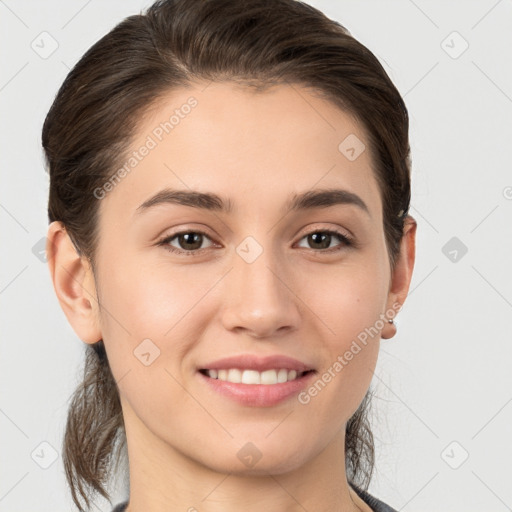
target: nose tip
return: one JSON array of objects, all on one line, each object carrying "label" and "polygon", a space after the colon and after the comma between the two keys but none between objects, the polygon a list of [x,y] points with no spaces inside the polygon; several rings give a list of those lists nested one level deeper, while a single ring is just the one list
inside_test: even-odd
[{"label": "nose tip", "polygon": [[294,330],[299,326],[300,318],[296,298],[290,290],[294,284],[285,282],[287,273],[280,270],[279,274],[275,271],[263,260],[248,264],[244,262],[230,273],[227,285],[229,289],[223,311],[223,321],[225,329],[232,330],[245,331],[254,338],[266,338],[287,331]]}]

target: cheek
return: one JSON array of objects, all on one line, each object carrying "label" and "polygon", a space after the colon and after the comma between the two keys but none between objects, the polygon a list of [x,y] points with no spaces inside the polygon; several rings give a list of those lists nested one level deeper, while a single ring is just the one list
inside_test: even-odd
[{"label": "cheek", "polygon": [[196,305],[204,294],[204,286],[176,270],[169,270],[153,265],[146,266],[139,261],[137,265],[130,266],[128,259],[124,259],[103,277],[101,298],[104,308],[102,315],[104,340],[112,372],[119,385],[120,393],[142,419],[152,417],[156,423],[169,424],[172,410],[189,407],[190,398],[178,383],[182,381],[180,363],[185,357],[201,326],[195,322],[187,321],[201,309]]},{"label": "cheek", "polygon": [[322,382],[317,387],[321,390],[324,383],[327,390],[322,401],[324,405],[338,411],[333,417],[344,420],[348,419],[355,410],[369,387],[377,361],[380,343],[380,332],[385,324],[380,315],[384,312],[387,296],[387,275],[381,261],[376,259],[369,259],[362,264],[341,266],[335,271],[331,268],[324,275],[317,275],[316,284],[327,283],[323,286],[312,288],[310,278],[308,288],[307,301],[317,318],[315,330],[324,333],[322,337],[328,356],[319,378]]},{"label": "cheek", "polygon": [[[126,258],[119,265],[111,266],[112,270],[105,277],[103,298],[105,306],[116,320],[134,336],[162,338],[183,321],[205,293],[206,284],[189,272],[180,271],[180,267],[155,263],[149,264],[140,259],[131,262]],[[112,317],[108,320],[112,324]]]},{"label": "cheek", "polygon": [[[152,389],[168,390],[172,394],[172,375],[178,376],[182,370],[180,365],[195,342],[209,317],[201,300],[218,278],[210,273],[203,278],[191,272],[181,272],[179,267],[159,262],[148,264],[140,259],[132,262],[127,256],[114,260],[119,264],[102,267],[112,269],[102,275],[101,300],[104,307],[102,314],[102,331],[113,374],[117,379],[130,372],[130,379],[123,379],[124,385],[129,387],[128,380],[143,383],[151,381]],[[143,385],[132,390],[126,389],[130,396],[137,396],[143,389]],[[144,408],[149,407],[153,400],[150,396],[147,402],[143,399],[140,405]],[[144,358],[151,363],[147,367],[144,363]]]},{"label": "cheek", "polygon": [[328,339],[332,340],[330,344],[342,349],[367,328],[375,325],[384,310],[387,298],[387,277],[379,260],[369,260],[350,265],[340,264],[338,268],[330,267],[317,273],[313,280],[309,274],[302,286],[304,301],[318,318]]}]

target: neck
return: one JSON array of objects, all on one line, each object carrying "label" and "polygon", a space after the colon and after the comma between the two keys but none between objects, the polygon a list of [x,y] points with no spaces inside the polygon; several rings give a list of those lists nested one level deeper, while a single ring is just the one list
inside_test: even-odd
[{"label": "neck", "polygon": [[264,510],[284,512],[362,512],[371,511],[350,487],[346,479],[344,456],[344,429],[340,430],[331,441],[310,460],[296,468],[285,472],[260,470],[256,475],[256,464],[251,472],[224,472],[218,471],[188,456],[152,434],[132,412],[124,410],[129,464],[130,490],[129,504],[125,512],[165,512],[176,511],[199,512],[254,512]]}]

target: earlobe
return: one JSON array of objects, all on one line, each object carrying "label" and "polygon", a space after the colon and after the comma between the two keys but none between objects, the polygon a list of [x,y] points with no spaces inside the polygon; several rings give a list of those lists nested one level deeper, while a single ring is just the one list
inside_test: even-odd
[{"label": "earlobe", "polygon": [[[400,252],[398,256],[393,274],[391,278],[389,294],[388,293],[387,311],[394,311],[398,313],[405,301],[408,293],[412,276],[415,260],[415,244],[417,224],[415,220],[412,216],[408,215],[405,220],[403,236],[401,241]],[[393,324],[387,324],[382,330],[381,337],[388,340],[396,334],[396,326]]]},{"label": "earlobe", "polygon": [[56,295],[68,321],[80,339],[86,343],[93,344],[102,338],[99,322],[99,309],[92,269],[86,258],[79,255],[64,226],[60,221],[51,222],[48,231],[46,249],[48,266]]}]

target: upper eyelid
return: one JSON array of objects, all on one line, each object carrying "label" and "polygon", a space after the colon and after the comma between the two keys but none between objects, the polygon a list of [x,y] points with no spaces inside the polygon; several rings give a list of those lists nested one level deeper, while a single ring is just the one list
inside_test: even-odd
[{"label": "upper eyelid", "polygon": [[201,229],[183,229],[167,235],[162,236],[158,241],[159,242],[167,241],[175,238],[182,234],[193,233],[200,234],[207,237],[208,238],[213,242],[214,237],[205,231]]},{"label": "upper eyelid", "polygon": [[[322,231],[339,231],[348,238],[352,239],[354,236],[351,231],[344,227],[325,227],[324,223],[320,222],[316,222],[304,232],[302,236],[305,236],[313,232]],[[203,234],[211,238],[215,238],[215,235],[211,235],[208,233],[208,229],[201,227],[197,228],[191,227],[186,227],[168,235],[164,235],[164,238],[174,237],[180,234],[189,233],[191,232]]]}]

